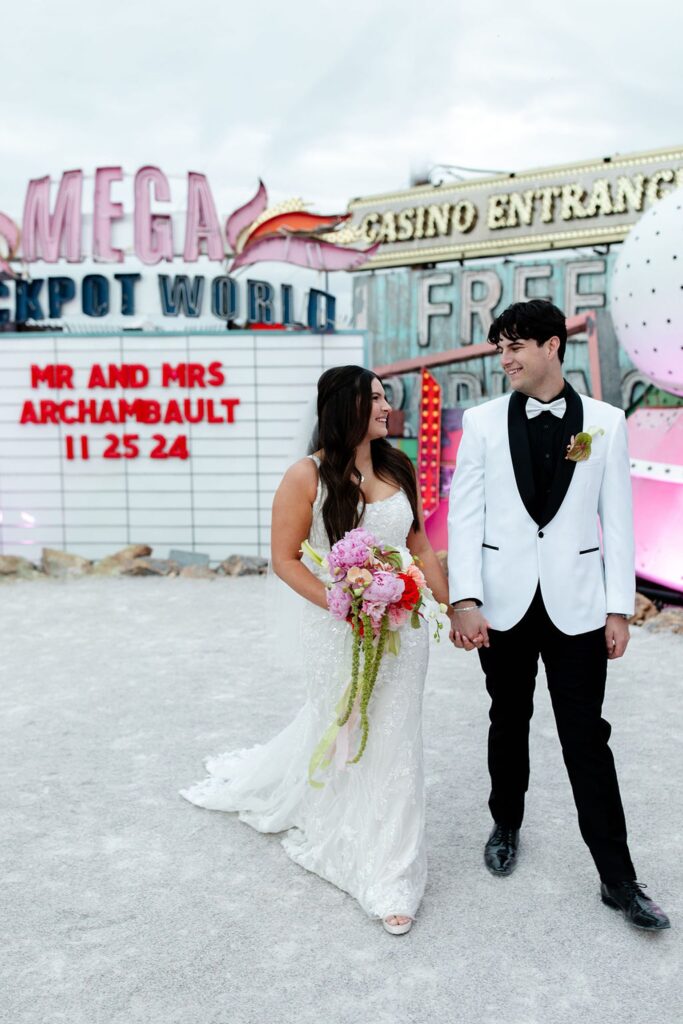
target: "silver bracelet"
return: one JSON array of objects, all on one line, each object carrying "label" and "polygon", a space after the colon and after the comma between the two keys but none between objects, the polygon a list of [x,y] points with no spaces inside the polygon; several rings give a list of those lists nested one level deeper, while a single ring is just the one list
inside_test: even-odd
[{"label": "silver bracelet", "polygon": [[463,612],[468,612],[474,610],[480,610],[478,605],[473,606],[469,606],[465,608],[457,608],[453,607],[454,612],[458,613]]}]

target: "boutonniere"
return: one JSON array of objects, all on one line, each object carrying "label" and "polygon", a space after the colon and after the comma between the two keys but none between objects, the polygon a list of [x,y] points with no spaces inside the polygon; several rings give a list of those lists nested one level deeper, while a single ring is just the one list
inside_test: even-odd
[{"label": "boutonniere", "polygon": [[592,450],[592,443],[594,438],[605,433],[603,428],[592,427],[571,437],[570,443],[567,447],[567,453],[564,459],[576,462],[587,461],[590,457]]}]

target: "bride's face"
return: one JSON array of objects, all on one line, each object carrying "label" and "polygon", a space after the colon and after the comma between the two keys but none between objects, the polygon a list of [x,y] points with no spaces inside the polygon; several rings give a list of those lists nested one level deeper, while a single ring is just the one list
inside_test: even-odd
[{"label": "bride's face", "polygon": [[386,437],[388,433],[388,415],[392,408],[386,398],[383,386],[377,378],[372,379],[372,408],[369,422],[366,434],[365,440],[370,441],[380,438]]}]

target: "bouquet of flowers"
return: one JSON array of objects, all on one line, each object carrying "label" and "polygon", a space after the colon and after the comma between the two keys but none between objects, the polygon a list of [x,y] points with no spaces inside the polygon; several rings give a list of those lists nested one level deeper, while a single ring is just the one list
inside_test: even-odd
[{"label": "bouquet of flowers", "polygon": [[[323,786],[312,777],[319,768],[328,766],[336,756],[337,764],[355,764],[360,760],[366,747],[369,733],[368,708],[383,656],[387,653],[398,655],[400,648],[400,631],[404,627],[420,628],[421,620],[430,619],[435,624],[434,636],[438,641],[442,623],[437,616],[447,609],[436,602],[416,561],[407,549],[382,544],[366,529],[359,527],[346,533],[324,558],[305,540],[301,551],[327,571],[327,605],[332,616],[350,623],[352,635],[351,679],[337,707],[337,716],[314,751],[309,767],[309,782],[314,786]],[[360,727],[360,743],[355,757],[346,761],[351,731],[358,720]]]}]

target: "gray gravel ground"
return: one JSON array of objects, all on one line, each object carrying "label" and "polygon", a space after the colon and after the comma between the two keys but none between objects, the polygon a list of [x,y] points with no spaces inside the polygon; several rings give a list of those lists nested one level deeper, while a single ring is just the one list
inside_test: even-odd
[{"label": "gray gravel ground", "polygon": [[192,807],[176,791],[203,776],[203,756],[265,740],[289,721],[300,703],[301,684],[290,676],[272,676],[263,666],[268,636],[257,633],[264,580],[86,579],[67,582],[10,582],[0,589],[2,637],[2,835],[5,1011],[1,1019],[12,1024],[228,1024],[438,1022],[464,1024],[673,1024],[681,1020],[681,755],[681,638],[636,630],[627,657],[611,666],[606,705],[638,874],[673,918],[672,930],[655,936],[637,932],[599,901],[596,873],[580,838],[544,683],[540,680],[532,736],[532,781],[518,872],[506,880],[492,879],[483,868],[482,847],[488,831],[486,752],[487,700],[476,656],[434,646],[424,702],[430,863],[428,889],[415,927],[406,937],[388,936],[350,897],[290,862],[276,837],[258,834],[232,816]]}]

